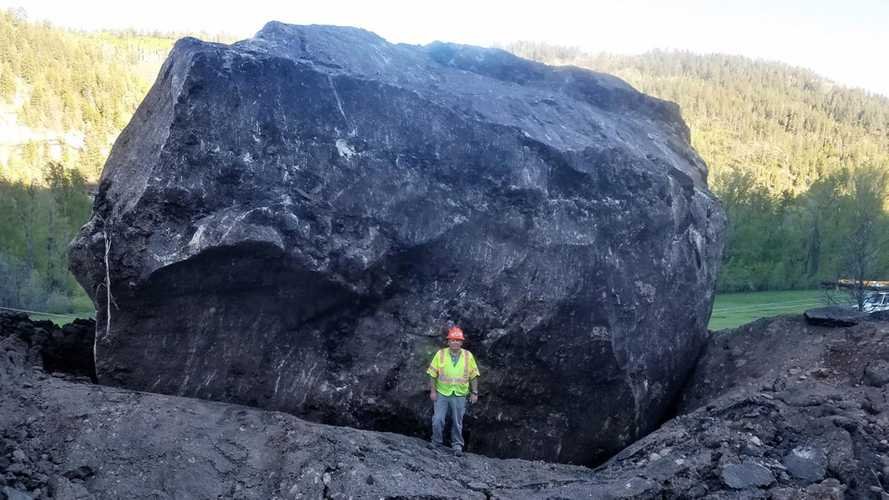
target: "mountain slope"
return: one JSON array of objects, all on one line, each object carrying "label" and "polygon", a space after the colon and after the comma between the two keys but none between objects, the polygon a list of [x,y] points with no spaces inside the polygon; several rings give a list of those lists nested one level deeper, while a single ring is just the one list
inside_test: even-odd
[{"label": "mountain slope", "polygon": [[30,22],[18,11],[0,11],[0,178],[42,183],[42,169],[47,161],[61,162],[65,167],[76,169],[90,181],[97,178],[114,139],[127,122],[147,91],[175,39],[171,36],[104,32],[77,32]]}]

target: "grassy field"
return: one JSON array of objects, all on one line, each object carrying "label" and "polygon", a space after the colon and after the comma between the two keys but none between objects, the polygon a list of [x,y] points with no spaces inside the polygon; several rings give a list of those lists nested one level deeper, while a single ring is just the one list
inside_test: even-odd
[{"label": "grassy field", "polygon": [[48,320],[53,321],[57,326],[62,326],[73,321],[78,318],[95,318],[95,311],[89,311],[75,314],[54,314],[50,315],[48,314],[32,313],[28,314],[30,318],[35,321]]},{"label": "grassy field", "polygon": [[78,318],[95,318],[95,310],[69,314],[61,314],[43,313],[19,309],[1,307],[2,309],[14,312],[23,312],[28,314],[28,316],[31,320],[38,321],[48,320],[54,322],[57,326],[62,326],[73,321]]},{"label": "grassy field", "polygon": [[[777,291],[742,293],[720,294],[716,296],[713,312],[708,326],[712,330],[731,328],[747,323],[759,318],[784,314],[801,313],[808,309],[825,305],[828,301],[827,292],[823,290],[798,290],[794,291]],[[831,298],[836,301],[844,302],[847,298],[842,294]]]}]

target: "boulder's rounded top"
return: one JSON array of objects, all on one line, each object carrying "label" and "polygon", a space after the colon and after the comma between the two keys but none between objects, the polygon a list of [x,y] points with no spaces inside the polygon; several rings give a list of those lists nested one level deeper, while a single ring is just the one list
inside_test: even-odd
[{"label": "boulder's rounded top", "polygon": [[527,137],[558,150],[580,151],[594,146],[594,139],[602,133],[611,134],[611,128],[599,125],[611,122],[627,137],[647,138],[629,146],[639,151],[641,156],[671,156],[668,162],[683,165],[680,169],[701,188],[706,189],[706,167],[694,155],[684,158],[689,145],[689,133],[676,105],[642,94],[617,77],[574,67],[555,67],[521,58],[504,50],[438,42],[423,46],[390,43],[378,35],[360,28],[320,25],[291,25],[275,21],[265,25],[253,38],[232,45],[234,51],[254,57],[286,59],[332,78],[347,77],[402,89],[420,96],[431,104],[461,111],[472,118],[523,130]]},{"label": "boulder's rounded top", "polygon": [[330,25],[294,25],[276,21],[270,21],[255,35],[254,39],[273,40],[290,40],[296,38],[325,38],[333,36],[344,41],[350,41],[358,43],[367,43],[371,42],[386,43],[383,38],[370,31],[355,27]]},{"label": "boulder's rounded top", "polygon": [[[604,89],[639,94],[632,87],[616,77],[574,67],[555,67],[522,58],[502,49],[435,41],[426,45],[393,44],[373,32],[354,27],[326,25],[293,25],[271,20],[253,38],[236,43],[235,47],[242,49],[305,62],[313,61],[332,71],[340,71],[387,80],[397,79],[402,83],[409,81],[424,85],[429,83],[428,74],[443,73],[458,79],[480,77],[522,85],[537,84],[550,87],[554,82],[561,88],[595,85]],[[390,76],[400,72],[400,77]]]}]

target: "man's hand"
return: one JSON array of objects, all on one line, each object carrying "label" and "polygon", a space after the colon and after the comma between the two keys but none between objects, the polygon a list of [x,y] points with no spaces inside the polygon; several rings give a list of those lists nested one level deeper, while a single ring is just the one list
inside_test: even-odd
[{"label": "man's hand", "polygon": [[474,393],[473,392],[470,396],[470,403],[474,404],[477,403],[478,399],[478,394]]},{"label": "man's hand", "polygon": [[437,399],[437,391],[433,389],[433,390],[430,391],[429,397],[431,401],[436,401]]}]

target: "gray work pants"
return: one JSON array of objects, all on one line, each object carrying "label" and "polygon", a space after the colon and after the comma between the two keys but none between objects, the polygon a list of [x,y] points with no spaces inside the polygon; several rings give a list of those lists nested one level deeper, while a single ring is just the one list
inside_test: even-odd
[{"label": "gray work pants", "polygon": [[462,434],[462,424],[466,406],[467,396],[445,396],[438,392],[434,405],[434,411],[432,423],[433,431],[433,435],[432,439],[433,443],[443,445],[443,432],[447,415],[450,411],[451,419],[451,446],[456,449],[463,449],[464,445]]}]

